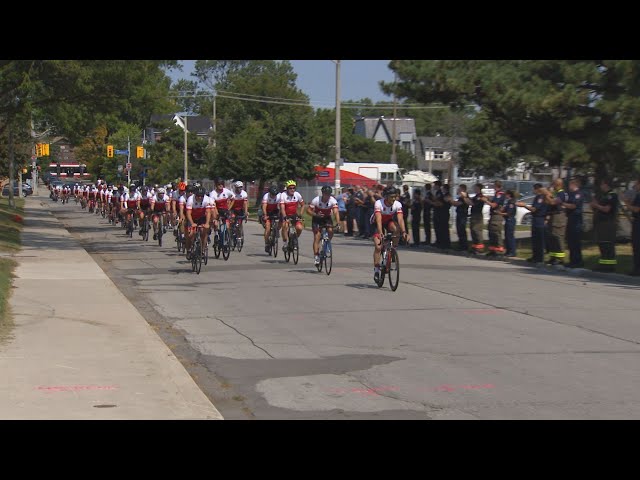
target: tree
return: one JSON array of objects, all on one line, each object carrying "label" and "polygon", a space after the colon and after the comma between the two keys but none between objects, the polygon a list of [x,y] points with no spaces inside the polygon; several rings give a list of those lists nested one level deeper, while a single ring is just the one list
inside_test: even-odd
[{"label": "tree", "polygon": [[[399,82],[383,84],[385,92],[395,91],[401,97],[426,104],[437,102],[448,105],[455,110],[460,110],[469,104],[475,104],[486,117],[477,119],[481,124],[489,122],[494,125],[477,126],[472,129],[475,135],[489,133],[505,140],[512,145],[513,158],[526,155],[536,155],[547,159],[551,164],[598,170],[599,175],[627,172],[632,168],[632,159],[637,157],[640,146],[637,128],[640,82],[640,62],[631,60],[619,61],[526,61],[518,60],[496,61],[423,61],[402,60],[392,62],[391,68],[398,74]],[[477,140],[478,145],[492,143],[491,138]],[[474,163],[475,159],[467,158],[467,162]]]}]

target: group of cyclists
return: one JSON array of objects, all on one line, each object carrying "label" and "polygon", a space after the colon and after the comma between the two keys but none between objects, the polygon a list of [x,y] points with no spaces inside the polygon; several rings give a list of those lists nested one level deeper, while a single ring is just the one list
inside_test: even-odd
[{"label": "group of cyclists", "polygon": [[[69,201],[72,197],[90,212],[100,213],[115,225],[123,221],[128,227],[140,226],[140,235],[144,235],[143,227],[145,217],[150,217],[155,239],[169,229],[174,229],[174,235],[184,235],[187,259],[196,234],[199,229],[201,247],[210,242],[211,234],[216,232],[224,221],[228,227],[237,220],[240,227],[239,238],[243,236],[242,223],[248,221],[248,196],[241,181],[232,182],[233,191],[226,187],[224,179],[219,177],[214,180],[214,189],[209,193],[198,181],[188,185],[184,182],[150,186],[130,186],[107,184],[101,181],[89,185],[57,186],[52,189],[52,195],[63,199],[63,203]],[[288,248],[290,222],[294,222],[295,233],[299,238],[304,228],[303,222],[305,210],[312,218],[314,264],[319,265],[319,252],[322,229],[326,227],[330,240],[334,234],[334,226],[339,229],[340,221],[338,203],[330,186],[323,186],[320,193],[306,207],[295,180],[289,180],[280,188],[272,184],[262,198],[259,220],[264,228],[265,252],[270,253],[270,235],[273,228],[279,229],[283,244],[283,252]],[[401,203],[397,200],[400,192],[396,187],[386,187],[382,192],[383,198],[376,201],[373,214],[369,220],[374,228],[373,241],[374,280],[380,273],[381,240],[386,232],[393,232],[395,245],[400,235],[406,240],[407,232]]]}]

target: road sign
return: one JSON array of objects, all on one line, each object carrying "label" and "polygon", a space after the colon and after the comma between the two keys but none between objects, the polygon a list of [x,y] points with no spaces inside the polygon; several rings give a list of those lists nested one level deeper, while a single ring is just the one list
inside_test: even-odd
[{"label": "road sign", "polygon": [[129,151],[127,150],[115,150],[115,154],[128,155],[129,153]]},{"label": "road sign", "polygon": [[132,166],[132,164],[130,163],[126,163],[126,168],[127,170],[131,170]]}]

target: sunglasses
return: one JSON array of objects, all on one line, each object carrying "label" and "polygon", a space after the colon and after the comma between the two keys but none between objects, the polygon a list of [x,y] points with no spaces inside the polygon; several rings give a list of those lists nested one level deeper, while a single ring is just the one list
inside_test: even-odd
[{"label": "sunglasses", "polygon": [[294,189],[295,191],[296,187],[292,186],[286,188],[290,190],[293,189]]}]

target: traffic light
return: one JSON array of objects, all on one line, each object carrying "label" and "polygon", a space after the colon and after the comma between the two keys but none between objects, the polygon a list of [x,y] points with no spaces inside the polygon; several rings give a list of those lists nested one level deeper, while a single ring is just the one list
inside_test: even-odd
[{"label": "traffic light", "polygon": [[114,155],[114,149],[112,145],[108,145],[107,148],[107,157],[112,158]]},{"label": "traffic light", "polygon": [[136,149],[136,158],[144,158],[144,148],[141,146],[137,146]]},{"label": "traffic light", "polygon": [[47,142],[46,144],[42,144],[42,156],[49,156],[49,145]]},{"label": "traffic light", "polygon": [[36,156],[39,157],[43,156],[43,151],[42,153],[43,148],[42,144],[38,143],[37,145],[36,143]]}]

